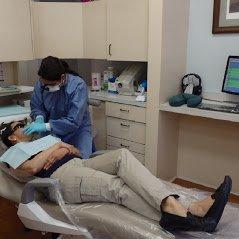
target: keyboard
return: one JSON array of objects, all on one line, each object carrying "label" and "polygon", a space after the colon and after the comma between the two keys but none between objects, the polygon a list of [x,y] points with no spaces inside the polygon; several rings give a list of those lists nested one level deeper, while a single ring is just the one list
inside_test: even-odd
[{"label": "keyboard", "polygon": [[223,112],[230,113],[239,114],[239,106],[231,106],[227,105],[213,104],[203,103],[201,104],[196,108],[198,108],[204,110],[215,111],[219,112]]}]

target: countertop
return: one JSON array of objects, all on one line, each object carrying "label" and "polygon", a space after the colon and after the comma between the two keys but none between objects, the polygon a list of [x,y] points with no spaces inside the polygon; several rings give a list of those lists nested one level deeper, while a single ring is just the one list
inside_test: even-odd
[{"label": "countertop", "polygon": [[[174,113],[178,114],[187,115],[198,117],[208,118],[216,120],[219,120],[233,122],[239,123],[239,119],[238,114],[222,112],[206,110],[204,110],[196,108],[190,108],[185,105],[178,107],[174,107],[170,106],[168,102],[160,105],[160,110],[162,111]],[[212,103],[212,102],[205,100],[202,101],[205,103]],[[216,102],[213,103],[216,104]],[[222,103],[225,104],[227,103]]]},{"label": "countertop", "polygon": [[17,86],[17,88],[21,91],[19,92],[14,92],[4,93],[0,94],[0,97],[4,97],[14,95],[24,94],[28,93],[32,93],[34,89],[34,87],[28,86]]},{"label": "countertop", "polygon": [[112,94],[105,91],[89,91],[89,98],[94,100],[98,100],[108,102],[112,102],[121,104],[132,105],[145,108],[147,107],[147,102],[140,102],[136,101],[136,96],[128,96],[116,94]]}]

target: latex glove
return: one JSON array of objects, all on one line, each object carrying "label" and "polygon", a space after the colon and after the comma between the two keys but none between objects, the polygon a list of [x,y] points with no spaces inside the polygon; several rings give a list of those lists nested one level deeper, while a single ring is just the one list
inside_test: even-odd
[{"label": "latex glove", "polygon": [[44,123],[44,117],[42,115],[38,115],[35,120],[34,122],[40,123]]},{"label": "latex glove", "polygon": [[33,134],[34,133],[42,133],[47,131],[46,125],[45,123],[41,123],[34,121],[36,122],[34,122],[27,126],[23,129],[24,134],[29,135]]}]

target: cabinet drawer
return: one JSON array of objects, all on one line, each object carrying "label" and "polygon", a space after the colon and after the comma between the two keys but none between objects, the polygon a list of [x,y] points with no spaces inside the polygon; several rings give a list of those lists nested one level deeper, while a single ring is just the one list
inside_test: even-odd
[{"label": "cabinet drawer", "polygon": [[137,122],[146,123],[146,109],[142,107],[140,107],[129,105],[115,103],[107,102],[106,105],[106,115],[109,116],[118,118],[123,119],[125,119]]},{"label": "cabinet drawer", "polygon": [[141,123],[124,120],[119,119],[110,117],[107,117],[107,135],[119,138],[124,139],[135,142],[143,144],[145,144],[145,133],[146,129],[145,124]]},{"label": "cabinet drawer", "polygon": [[[144,155],[133,152],[132,153],[136,158],[136,159],[142,163],[144,166],[145,162],[145,156]],[[121,148],[123,147],[118,147],[107,145],[107,150],[116,150]]]},{"label": "cabinet drawer", "polygon": [[124,148],[128,149],[133,152],[145,155],[145,145],[133,142],[126,140],[113,137],[109,136],[107,138],[107,145],[116,147],[120,148]]}]

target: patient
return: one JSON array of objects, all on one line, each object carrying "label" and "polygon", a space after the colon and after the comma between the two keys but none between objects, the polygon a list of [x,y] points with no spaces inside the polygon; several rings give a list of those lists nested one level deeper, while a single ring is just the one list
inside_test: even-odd
[{"label": "patient", "polygon": [[[193,201],[185,196],[177,186],[169,184],[153,176],[128,150],[124,149],[117,150],[88,160],[80,160],[80,152],[72,146],[62,142],[59,142],[45,150],[31,157],[16,169],[11,169],[14,173],[23,177],[33,176],[54,178],[59,180],[61,185],[63,197],[69,203],[98,202],[109,202],[122,205],[134,211],[151,219],[159,221],[159,224],[168,231],[199,231],[214,232],[220,220],[229,197],[232,185],[231,177],[226,176],[223,182],[213,195],[201,201]],[[8,148],[22,142],[30,142],[32,139],[28,136],[24,135],[22,129],[25,125],[20,122],[13,122],[2,126],[1,139]]]}]

